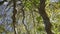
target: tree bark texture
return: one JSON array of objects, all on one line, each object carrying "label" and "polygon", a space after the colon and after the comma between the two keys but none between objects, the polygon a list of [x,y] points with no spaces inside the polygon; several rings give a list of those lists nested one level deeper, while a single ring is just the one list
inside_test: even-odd
[{"label": "tree bark texture", "polygon": [[13,17],[12,15],[13,22],[14,34],[17,34],[15,29],[16,25],[16,17],[15,16],[17,12],[16,7],[16,0],[13,0]]},{"label": "tree bark texture", "polygon": [[45,10],[45,6],[47,6],[45,4],[46,0],[40,0],[40,5],[39,10],[39,14],[42,16],[45,27],[45,29],[47,33],[48,34],[53,34],[53,31],[52,33],[51,28],[52,24],[51,24],[48,16]]}]

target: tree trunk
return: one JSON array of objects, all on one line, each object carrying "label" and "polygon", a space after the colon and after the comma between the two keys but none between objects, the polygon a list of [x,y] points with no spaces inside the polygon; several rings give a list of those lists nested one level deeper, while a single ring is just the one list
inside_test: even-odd
[{"label": "tree trunk", "polygon": [[42,16],[44,24],[45,24],[45,29],[47,33],[48,34],[53,34],[51,30],[51,28],[52,24],[51,24],[47,14],[45,11],[45,1],[47,0],[40,0],[40,5],[39,10],[39,14]]},{"label": "tree trunk", "polygon": [[17,12],[16,7],[16,0],[13,0],[13,17],[12,15],[13,22],[14,34],[17,34],[15,27],[16,27],[16,17],[15,16]]}]

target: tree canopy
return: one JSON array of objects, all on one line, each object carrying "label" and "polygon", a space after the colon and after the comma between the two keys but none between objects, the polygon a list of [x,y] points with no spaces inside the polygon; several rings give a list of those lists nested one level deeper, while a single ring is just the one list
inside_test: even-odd
[{"label": "tree canopy", "polygon": [[0,0],[0,34],[60,34],[60,0]]}]

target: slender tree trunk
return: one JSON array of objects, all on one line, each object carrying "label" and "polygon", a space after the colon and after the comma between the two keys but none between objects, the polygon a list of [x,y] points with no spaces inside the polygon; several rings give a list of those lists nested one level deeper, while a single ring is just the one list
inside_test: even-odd
[{"label": "slender tree trunk", "polygon": [[47,14],[45,11],[45,1],[47,0],[40,0],[40,5],[39,10],[39,14],[42,16],[44,24],[45,24],[45,29],[47,33],[48,34],[53,34],[51,30],[51,28],[52,24],[51,24]]},{"label": "slender tree trunk", "polygon": [[27,27],[24,22],[25,16],[25,12],[23,11],[22,10],[23,14],[23,18],[22,22],[24,25],[27,32],[27,34],[30,34],[27,28]]},{"label": "slender tree trunk", "polygon": [[31,34],[30,33],[28,29],[27,26],[24,22],[25,18],[25,12],[23,8],[24,8],[24,6],[21,0],[20,0],[21,2],[20,6],[23,7],[21,9],[23,16],[22,22],[25,27],[25,28],[27,32],[27,34]]},{"label": "slender tree trunk", "polygon": [[16,0],[13,0],[13,17],[12,15],[13,22],[14,34],[18,34],[17,33],[15,29],[16,25],[16,19],[15,14],[16,16],[17,10],[15,9],[16,7]]}]

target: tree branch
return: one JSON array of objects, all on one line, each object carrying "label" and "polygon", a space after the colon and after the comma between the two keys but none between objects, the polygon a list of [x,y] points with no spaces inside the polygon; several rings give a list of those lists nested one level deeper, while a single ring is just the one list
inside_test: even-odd
[{"label": "tree branch", "polygon": [[16,19],[15,14],[16,16],[17,10],[15,9],[16,7],[16,0],[13,0],[13,17],[12,15],[13,22],[14,34],[18,34],[17,33],[15,29],[16,25]]},{"label": "tree branch", "polygon": [[22,10],[23,14],[23,18],[22,22],[24,25],[27,32],[27,34],[30,34],[27,28],[27,27],[24,22],[25,17],[25,13],[23,9]]},{"label": "tree branch", "polygon": [[22,5],[22,0],[21,3],[22,8],[21,9],[23,14],[23,18],[22,22],[24,25],[27,32],[27,34],[31,34],[30,33],[27,28],[27,27],[24,22],[25,17],[25,13],[23,7],[24,9],[23,3]]},{"label": "tree branch", "polygon": [[48,34],[53,34],[51,30],[51,28],[52,24],[51,24],[47,14],[45,11],[45,7],[46,5],[45,4],[46,0],[40,0],[40,2],[39,13],[42,17],[45,25],[45,29],[47,33]]}]

